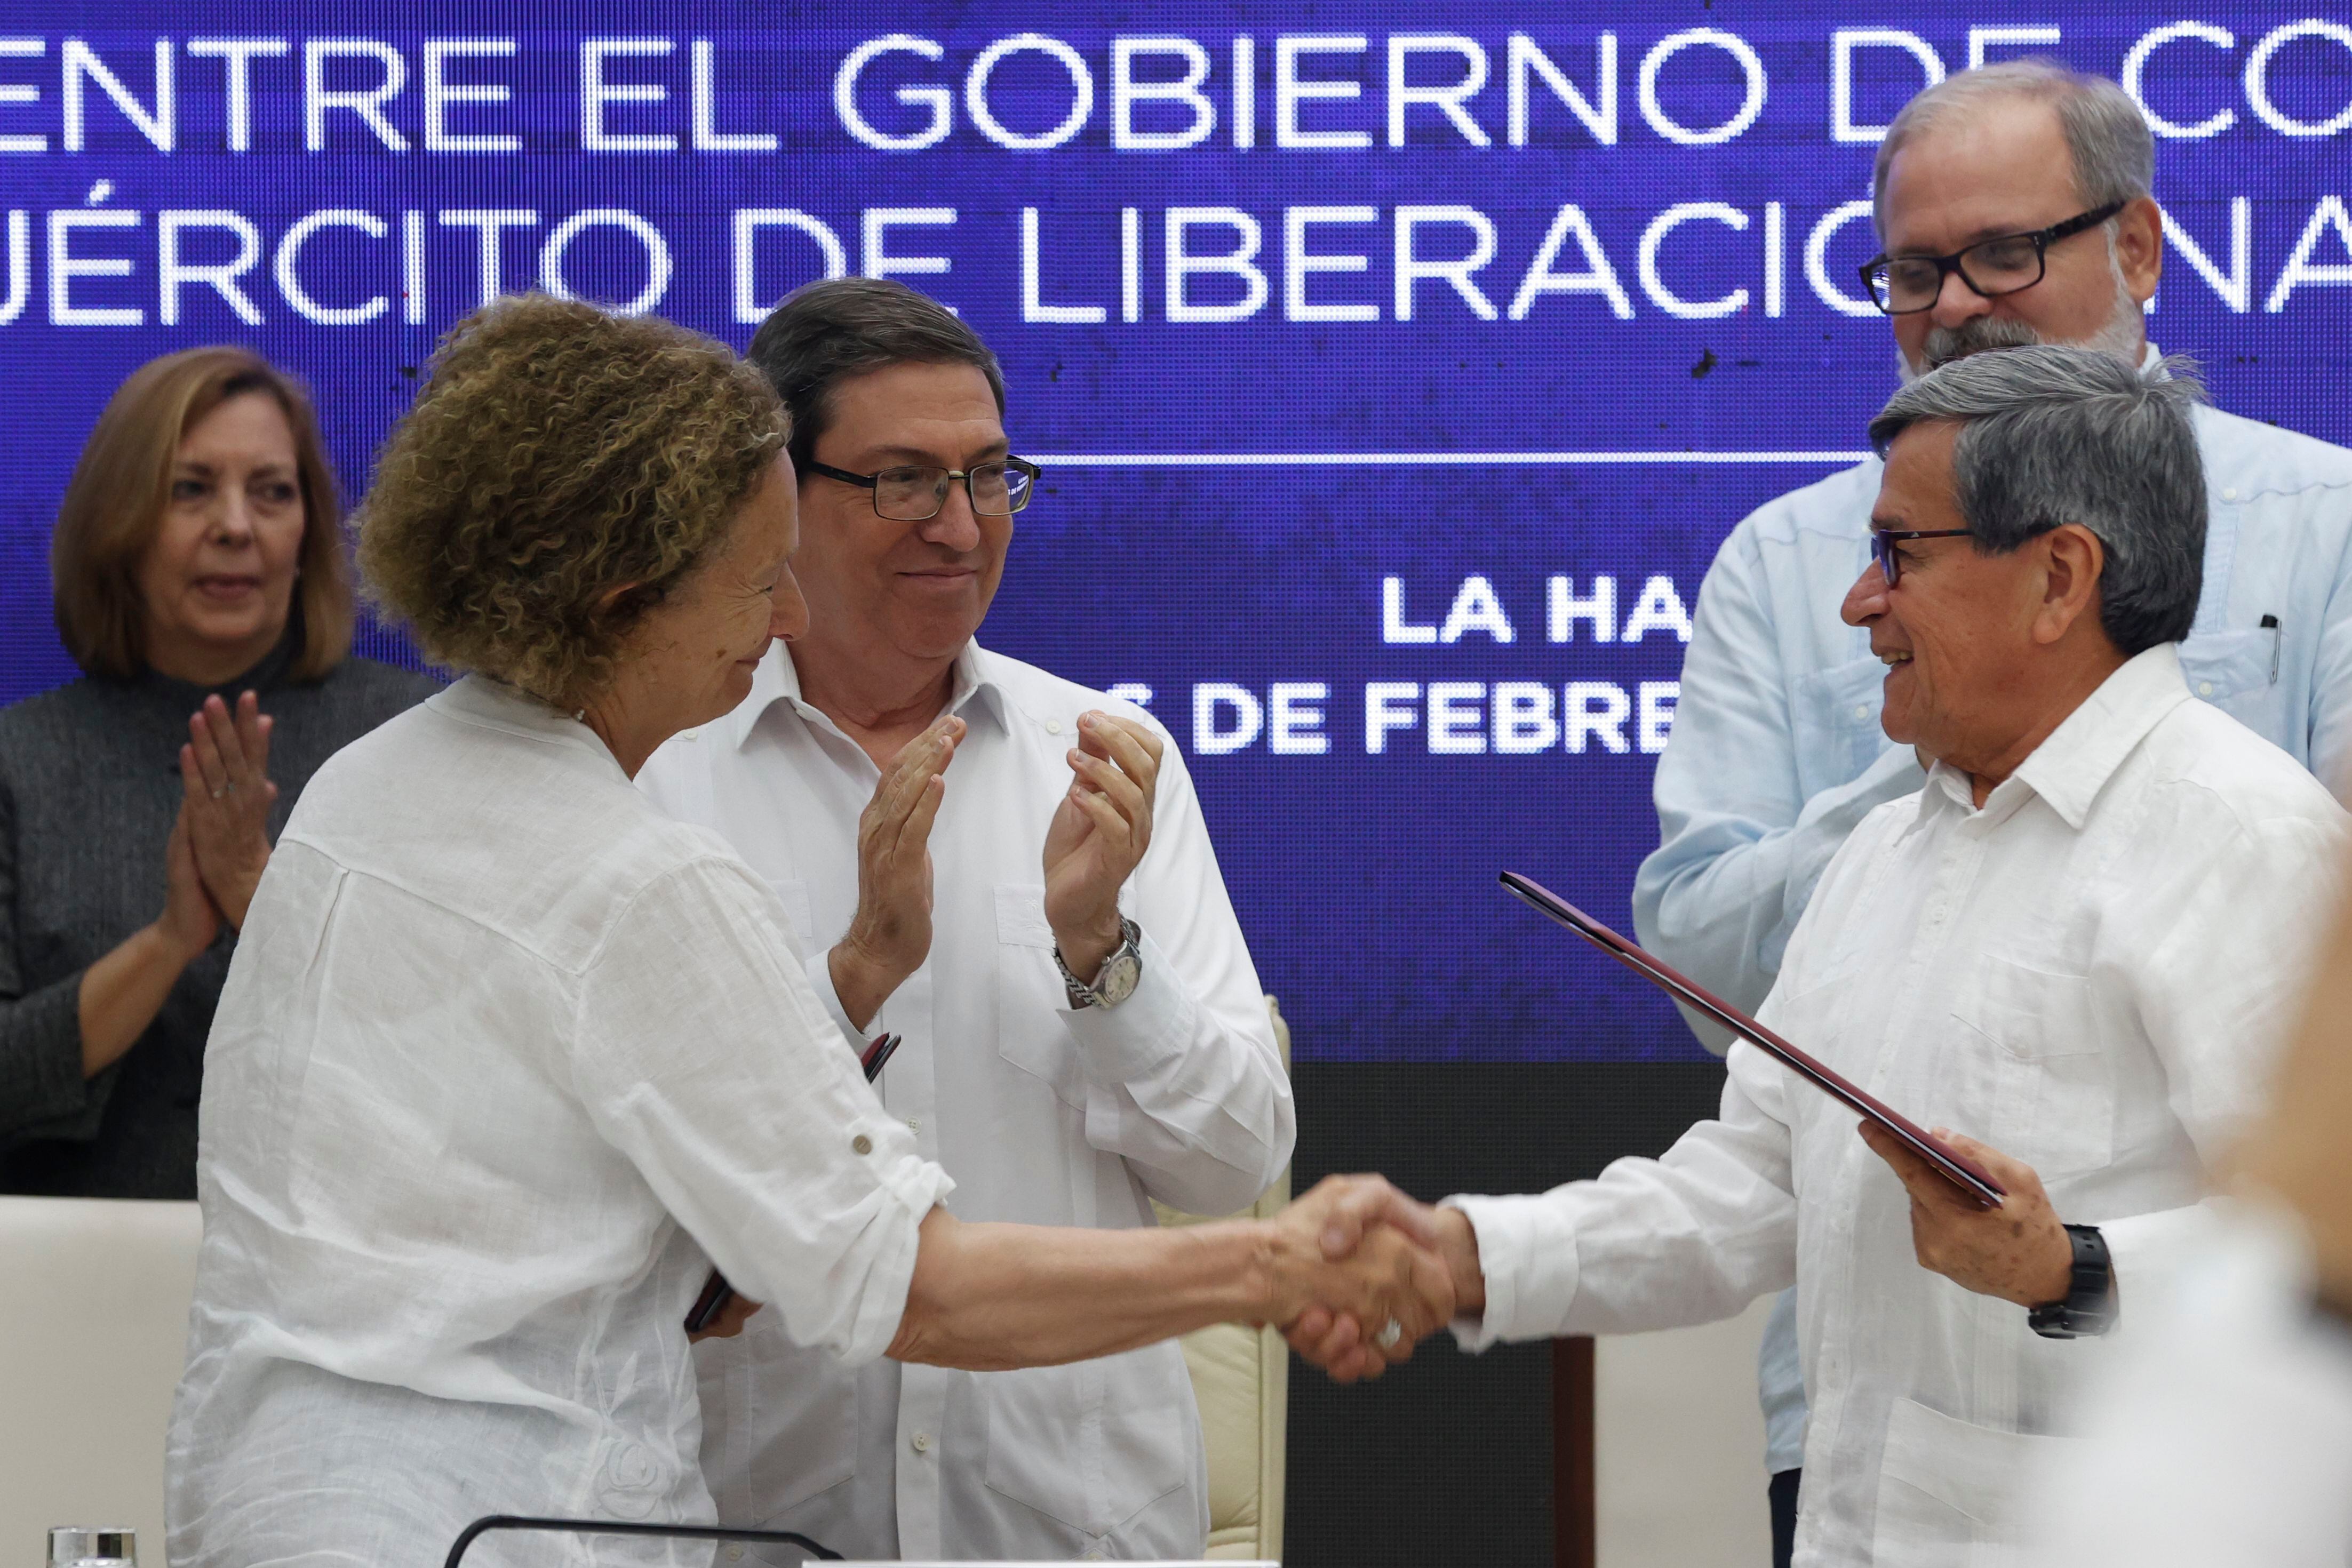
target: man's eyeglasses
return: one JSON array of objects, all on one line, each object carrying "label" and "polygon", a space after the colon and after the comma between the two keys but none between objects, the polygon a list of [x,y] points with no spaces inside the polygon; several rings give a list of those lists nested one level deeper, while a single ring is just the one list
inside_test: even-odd
[{"label": "man's eyeglasses", "polygon": [[870,490],[876,514],[887,520],[918,521],[931,519],[942,510],[950,485],[963,483],[975,515],[1003,516],[1020,512],[1030,501],[1041,469],[1029,461],[1011,456],[966,470],[954,470],[930,465],[893,466],[872,475],[858,475],[812,459],[804,467],[811,473]]},{"label": "man's eyeglasses", "polygon": [[1931,538],[1969,537],[1972,530],[1970,529],[1910,530],[1873,529],[1870,534],[1870,559],[1878,566],[1886,585],[1891,589],[1898,582],[1901,575],[1900,553],[1895,547],[1900,542]]},{"label": "man's eyeglasses", "polygon": [[1980,297],[1990,298],[2019,292],[2040,282],[2044,276],[2048,246],[2105,223],[2120,212],[2126,204],[2116,201],[2038,231],[1992,237],[1946,256],[1877,256],[1859,269],[1871,297],[1879,310],[1889,315],[1915,313],[1931,308],[1939,297],[1945,276],[1957,271],[1966,285]]}]

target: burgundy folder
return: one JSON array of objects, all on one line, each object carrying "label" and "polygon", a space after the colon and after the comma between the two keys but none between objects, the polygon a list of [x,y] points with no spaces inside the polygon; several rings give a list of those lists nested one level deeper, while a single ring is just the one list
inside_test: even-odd
[{"label": "burgundy folder", "polygon": [[1745,1014],[1725,1003],[1650,954],[1527,877],[1505,871],[1499,877],[1505,888],[1681,1001],[1752,1043],[1896,1138],[1983,1208],[1999,1207],[2006,1190],[1978,1164],[1937,1143],[1915,1124]]}]

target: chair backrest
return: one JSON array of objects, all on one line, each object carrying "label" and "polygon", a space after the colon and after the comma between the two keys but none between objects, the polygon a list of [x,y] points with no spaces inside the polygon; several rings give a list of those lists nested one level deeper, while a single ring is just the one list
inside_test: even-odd
[{"label": "chair backrest", "polygon": [[[1209,1478],[1211,1525],[1206,1555],[1219,1560],[1278,1561],[1282,1554],[1286,1457],[1287,1347],[1276,1329],[1223,1323],[1197,1331],[1181,1341],[1202,1415]],[[1245,1214],[1267,1218],[1288,1204],[1291,1176],[1287,1168]],[[1290,1033],[1273,997],[1265,998],[1286,1070],[1290,1061]],[[1210,1217],[1184,1215],[1155,1204],[1162,1225],[1199,1224]]]},{"label": "chair backrest", "polygon": [[143,1562],[163,1564],[164,1438],[174,1390],[184,1365],[201,1228],[196,1203],[0,1197],[0,1563],[44,1562],[47,1529],[62,1524],[135,1528]]}]

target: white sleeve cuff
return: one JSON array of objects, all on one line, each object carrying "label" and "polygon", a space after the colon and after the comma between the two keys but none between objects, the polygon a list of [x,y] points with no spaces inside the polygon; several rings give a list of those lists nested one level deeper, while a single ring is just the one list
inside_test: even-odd
[{"label": "white sleeve cuff", "polygon": [[2152,1305],[2169,1302],[2189,1266],[2208,1254],[2227,1234],[2226,1218],[2234,1206],[2224,1197],[2185,1207],[2096,1223],[2109,1253],[2119,1313],[2118,1324],[2145,1316]]},{"label": "white sleeve cuff", "polygon": [[[830,970],[830,948],[821,948],[804,963],[805,973],[823,1007],[854,1052],[862,1056],[865,1033],[850,1020],[837,994]],[[875,1023],[880,1023],[878,1011]]]},{"label": "white sleeve cuff", "polygon": [[940,1166],[911,1155],[901,1155],[879,1174],[886,1202],[899,1205],[904,1213],[887,1221],[893,1231],[876,1262],[869,1287],[857,1306],[849,1343],[842,1349],[841,1361],[847,1366],[861,1366],[881,1359],[895,1340],[903,1322],[920,1244],[919,1228],[932,1208],[943,1203],[956,1185]]},{"label": "white sleeve cuff", "polygon": [[1196,1004],[1177,976],[1171,962],[1145,931],[1139,945],[1142,971],[1135,992],[1115,1007],[1063,1008],[1057,1012],[1080,1047],[1080,1060],[1089,1079],[1112,1088],[1145,1079],[1185,1049],[1193,1032]]},{"label": "white sleeve cuff", "polygon": [[1486,1303],[1480,1319],[1457,1318],[1451,1327],[1461,1348],[1475,1353],[1499,1342],[1552,1337],[1562,1332],[1577,1292],[1579,1270],[1573,1218],[1557,1195],[1487,1197],[1456,1195],[1444,1199],[1439,1207],[1458,1209],[1469,1219],[1476,1237]]}]

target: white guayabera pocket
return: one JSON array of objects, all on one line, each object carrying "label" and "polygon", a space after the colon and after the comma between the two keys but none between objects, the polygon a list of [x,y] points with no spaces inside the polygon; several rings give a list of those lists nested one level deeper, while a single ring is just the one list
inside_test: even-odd
[{"label": "white guayabera pocket", "polygon": [[981,1375],[989,1422],[986,1486],[1091,1536],[1105,1535],[1188,1479],[1200,1446],[1194,1397],[1181,1353],[1171,1341],[1139,1350],[1071,1365]]},{"label": "white guayabera pocket", "polygon": [[1990,1042],[1990,1103],[1986,1142],[2032,1166],[2046,1184],[2063,1176],[2098,1170],[2113,1160],[2117,1104],[2116,1067],[2098,1026],[2089,980],[2084,976],[2050,972],[1988,954],[1981,958],[1975,983],[1962,990],[1953,1009],[1960,1020]]},{"label": "white guayabera pocket", "polygon": [[1082,1108],[1087,1101],[1076,1044],[1057,1015],[1068,1006],[1066,992],[1054,959],[1055,938],[1044,911],[1044,890],[1041,884],[999,884],[995,889],[995,920],[998,942],[996,1003],[999,1051],[1003,1059],[1051,1086],[1057,1096],[1068,1105]]}]

